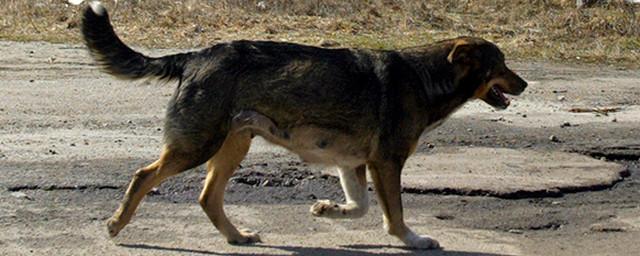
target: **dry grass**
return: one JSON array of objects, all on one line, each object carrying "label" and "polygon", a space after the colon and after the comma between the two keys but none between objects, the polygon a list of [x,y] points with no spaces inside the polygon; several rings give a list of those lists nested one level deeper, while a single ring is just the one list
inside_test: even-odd
[{"label": "dry grass", "polygon": [[[575,9],[573,0],[464,0],[456,1],[434,0],[430,1],[412,0],[187,0],[120,0],[116,8],[113,0],[103,0],[111,12],[115,29],[126,42],[149,47],[175,47],[192,48],[208,46],[217,41],[240,39],[262,39],[317,44],[322,40],[331,40],[348,47],[395,48],[424,44],[436,40],[463,35],[481,36],[495,42],[502,47],[510,58],[614,64],[635,67],[640,67],[640,17],[636,16],[640,6],[625,5],[621,0],[587,9]],[[7,40],[41,40],[57,42],[80,42],[78,24],[83,6],[68,6],[64,0],[0,0],[0,38]]]}]

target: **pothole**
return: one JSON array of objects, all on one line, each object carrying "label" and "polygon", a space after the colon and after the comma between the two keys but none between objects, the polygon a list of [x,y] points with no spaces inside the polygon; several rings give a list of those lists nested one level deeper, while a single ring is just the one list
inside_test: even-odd
[{"label": "pothole", "polygon": [[573,151],[579,153],[593,157],[599,159],[603,158],[607,160],[614,161],[618,160],[631,161],[635,161],[640,160],[640,144],[632,144],[628,145],[602,146],[593,147],[586,149]]},{"label": "pothole", "polygon": [[621,164],[603,161],[579,154],[554,151],[539,151],[524,149],[490,148],[483,147],[449,147],[436,149],[433,153],[415,155],[408,160],[403,171],[403,186],[406,192],[415,193],[424,193],[491,196],[503,198],[520,198],[560,196],[565,193],[599,190],[609,188],[629,175],[629,170]]}]

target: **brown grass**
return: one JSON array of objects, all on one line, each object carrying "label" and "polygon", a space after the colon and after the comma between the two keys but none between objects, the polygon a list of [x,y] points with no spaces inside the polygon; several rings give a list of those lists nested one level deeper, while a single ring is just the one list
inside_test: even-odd
[{"label": "brown grass", "polygon": [[[217,41],[240,39],[260,39],[317,44],[323,39],[337,42],[342,46],[380,48],[386,49],[418,45],[441,39],[463,35],[480,36],[495,42],[503,48],[509,58],[522,60],[563,61],[611,64],[640,67],[640,18],[636,14],[640,8],[613,0],[593,8],[575,9],[573,0],[463,0],[457,1],[435,0],[431,1],[409,0],[203,0],[120,0],[116,8],[113,0],[104,0],[111,13],[116,31],[128,43],[150,47],[173,47],[190,48],[205,47]],[[83,6],[68,6],[64,0],[0,0],[0,38],[7,40],[40,40],[79,43],[79,20]],[[265,8],[260,7],[259,2],[265,3]]]}]

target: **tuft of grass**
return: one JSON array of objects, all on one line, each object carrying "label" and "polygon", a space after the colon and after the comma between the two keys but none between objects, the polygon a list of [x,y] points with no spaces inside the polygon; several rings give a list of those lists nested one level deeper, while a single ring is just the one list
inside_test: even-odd
[{"label": "tuft of grass", "polygon": [[[389,49],[419,45],[447,38],[465,35],[482,37],[497,43],[511,59],[612,64],[640,68],[640,17],[637,15],[640,5],[627,4],[621,0],[610,0],[590,8],[576,8],[573,0],[463,0],[459,1],[439,0],[426,1],[418,0],[393,1],[389,0],[192,0],[119,0],[117,6],[113,0],[104,0],[118,34],[128,43],[149,47],[169,47],[192,48],[205,47],[219,41],[242,39],[289,41],[316,45],[325,38],[335,41],[341,46]],[[38,40],[74,43],[81,42],[79,29],[80,19],[84,6],[70,6],[63,0],[0,0],[0,39],[25,41]]]}]

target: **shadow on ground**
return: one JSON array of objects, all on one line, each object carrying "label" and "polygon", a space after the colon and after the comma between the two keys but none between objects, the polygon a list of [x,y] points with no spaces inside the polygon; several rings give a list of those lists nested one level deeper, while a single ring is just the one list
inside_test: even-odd
[{"label": "shadow on ground", "polygon": [[[340,256],[353,255],[423,255],[425,254],[437,256],[501,256],[502,254],[457,251],[439,250],[430,250],[426,251],[418,250],[412,250],[405,247],[386,245],[345,245],[340,248],[307,247],[297,246],[289,246],[267,245],[260,244],[258,245],[247,245],[247,247],[253,247],[265,249],[277,249],[289,252],[291,253],[281,254],[274,253],[268,255],[336,255]],[[169,252],[210,255],[235,255],[239,256],[248,255],[255,255],[255,253],[236,253],[218,252],[206,250],[174,247],[168,247],[155,245],[141,244],[119,244],[119,246],[135,249],[150,250],[155,250]],[[394,253],[384,252],[379,253],[363,251],[373,249],[396,249],[403,251]]]}]

